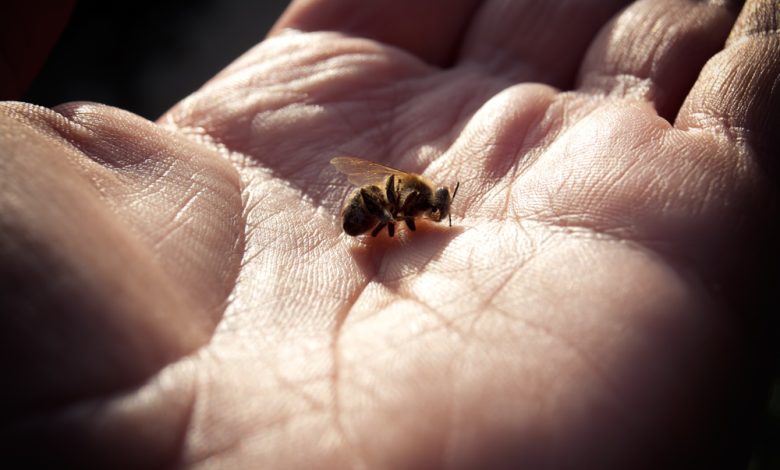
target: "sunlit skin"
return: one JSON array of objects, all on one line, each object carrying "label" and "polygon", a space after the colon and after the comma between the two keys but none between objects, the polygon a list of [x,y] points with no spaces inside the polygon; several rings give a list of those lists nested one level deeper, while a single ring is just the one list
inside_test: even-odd
[{"label": "sunlit skin", "polygon": [[[669,463],[713,464],[744,431],[727,420],[744,405],[742,370],[748,369],[746,313],[762,295],[760,262],[769,248],[765,221],[776,217],[772,166],[765,163],[778,149],[780,41],[775,20],[779,2],[749,1],[743,10],[720,3],[662,0],[584,2],[440,0],[297,0],[267,38],[154,123],[103,104],[77,103],[46,109],[12,102],[0,104],[0,365],[4,373],[0,410],[2,443],[25,457],[101,467],[270,468],[671,468]],[[349,237],[341,228],[340,210],[353,186],[328,163],[336,155],[359,155],[445,183],[461,182],[452,210],[452,226],[423,220],[393,237]]]}]

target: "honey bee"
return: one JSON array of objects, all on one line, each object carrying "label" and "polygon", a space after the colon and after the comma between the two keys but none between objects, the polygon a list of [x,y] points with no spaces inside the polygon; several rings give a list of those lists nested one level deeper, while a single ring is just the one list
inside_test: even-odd
[{"label": "honey bee", "polygon": [[329,162],[340,172],[346,175],[351,183],[359,187],[348,196],[342,211],[343,229],[349,236],[356,236],[362,234],[373,228],[370,235],[375,237],[386,226],[390,237],[394,236],[395,224],[403,221],[412,232],[416,230],[415,218],[422,217],[438,222],[448,216],[451,227],[450,207],[459,187],[459,181],[452,192],[446,187],[435,187],[433,183],[423,176],[391,168],[377,163],[354,157],[336,157]]}]

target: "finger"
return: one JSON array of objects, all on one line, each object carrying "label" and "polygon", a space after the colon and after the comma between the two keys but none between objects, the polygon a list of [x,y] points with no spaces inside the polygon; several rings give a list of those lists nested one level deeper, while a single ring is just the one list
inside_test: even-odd
[{"label": "finger", "polygon": [[0,411],[2,417],[36,409],[62,406],[70,400],[125,388],[138,383],[163,366],[202,345],[207,340],[221,312],[241,260],[238,239],[241,221],[227,222],[242,210],[238,182],[227,164],[212,154],[202,155],[196,145],[179,140],[139,117],[108,107],[84,104],[59,107],[60,113],[19,103],[0,104],[0,238],[0,365],[10,384],[3,389]]},{"label": "finger", "polygon": [[580,72],[579,88],[585,92],[635,97],[650,102],[661,116],[673,120],[681,104],[705,62],[722,47],[735,18],[735,12],[722,2],[694,2],[687,0],[644,0],[636,3],[624,11],[601,32],[588,53]]},{"label": "finger", "polygon": [[[780,0],[767,1],[755,0],[746,3],[728,40],[727,47],[707,64],[684,103],[675,125],[681,128],[699,128],[723,131],[735,141],[748,143],[762,157],[775,155],[780,145],[780,62]],[[770,161],[764,160],[769,170],[776,171],[780,168],[776,159]]]},{"label": "finger", "polygon": [[66,24],[75,1],[47,0],[13,0],[4,2],[0,6],[0,17],[3,23],[0,33],[0,100],[19,98],[43,65],[47,56]]},{"label": "finger", "polygon": [[371,0],[295,0],[274,27],[270,34],[277,34],[287,28],[309,31],[330,30],[372,39],[404,49],[430,63],[437,65],[447,65],[453,58],[461,35],[473,12],[483,0]]},{"label": "finger", "polygon": [[477,17],[465,37],[460,59],[461,64],[476,63],[493,73],[508,76],[515,81],[538,81],[564,89],[572,86],[577,70],[588,45],[606,21],[629,0],[577,0],[561,1],[537,0],[488,0],[480,9]]}]

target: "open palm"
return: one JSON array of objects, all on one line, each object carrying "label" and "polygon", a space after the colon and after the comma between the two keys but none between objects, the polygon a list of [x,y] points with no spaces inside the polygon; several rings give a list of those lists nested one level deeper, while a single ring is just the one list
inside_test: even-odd
[{"label": "open palm", "polygon": [[[770,2],[749,2],[732,32],[738,9],[683,1],[597,2],[372,2],[343,0],[295,2],[271,36],[153,124],[113,108],[76,102],[50,111],[18,104],[4,104],[2,127],[17,137],[5,173],[15,175],[2,204],[14,228],[4,248],[24,289],[6,302],[16,310],[38,312],[4,330],[17,379],[7,393],[19,406],[2,410],[17,443],[40,442],[73,460],[148,466],[172,463],[240,468],[420,468],[498,465],[565,468],[653,465],[684,456],[695,459],[718,437],[717,425],[736,373],[726,360],[740,353],[737,312],[744,307],[743,289],[762,209],[771,197],[759,157],[778,150],[766,135],[777,117],[768,85],[778,78],[778,41],[760,41]],[[342,234],[339,213],[350,184],[327,163],[337,155],[354,155],[425,175],[441,185],[461,184],[453,206],[453,226],[420,221],[415,232],[353,238]],[[35,329],[56,331],[55,337],[31,334]],[[65,310],[53,320],[44,313]]]}]

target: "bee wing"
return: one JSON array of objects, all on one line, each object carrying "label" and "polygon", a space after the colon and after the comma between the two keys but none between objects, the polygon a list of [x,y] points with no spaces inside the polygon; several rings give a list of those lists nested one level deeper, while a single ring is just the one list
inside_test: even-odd
[{"label": "bee wing", "polygon": [[382,184],[388,175],[404,176],[408,173],[377,163],[355,157],[334,157],[330,162],[338,171],[346,175],[351,184],[358,186]]}]

